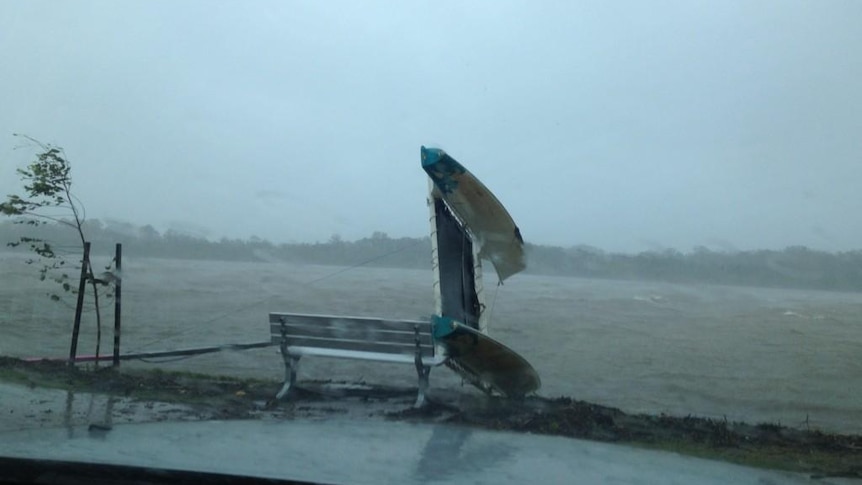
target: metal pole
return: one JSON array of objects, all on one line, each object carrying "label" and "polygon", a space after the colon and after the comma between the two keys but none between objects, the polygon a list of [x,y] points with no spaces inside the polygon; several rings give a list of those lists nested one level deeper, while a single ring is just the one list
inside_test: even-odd
[{"label": "metal pole", "polygon": [[81,317],[83,306],[84,294],[89,260],[90,246],[90,242],[85,242],[84,244],[82,265],[78,291],[78,295],[74,321],[71,345],[70,349],[69,364],[73,365],[75,361],[78,341]]},{"label": "metal pole", "polygon": [[115,303],[114,307],[114,336],[113,359],[113,365],[117,368],[120,364],[120,346],[121,324],[121,304],[122,268],[122,244],[117,242],[115,256],[115,288],[114,299]]}]

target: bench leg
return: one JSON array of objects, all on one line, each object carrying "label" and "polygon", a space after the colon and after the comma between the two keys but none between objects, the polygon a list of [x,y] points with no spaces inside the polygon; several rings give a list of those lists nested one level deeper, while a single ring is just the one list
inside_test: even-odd
[{"label": "bench leg", "polygon": [[432,367],[419,364],[416,366],[418,377],[418,386],[417,399],[414,405],[415,408],[422,408],[426,403],[426,394],[429,384],[429,376],[431,368]]},{"label": "bench leg", "polygon": [[426,393],[428,388],[429,382],[430,366],[423,365],[422,358],[421,346],[419,326],[414,324],[415,344],[414,364],[418,375],[418,386],[417,399],[414,405],[414,408],[420,408],[424,406],[426,402]]},{"label": "bench leg", "polygon": [[300,357],[291,356],[285,352],[283,354],[283,358],[285,366],[285,378],[284,383],[281,389],[276,395],[276,399],[280,400],[286,396],[292,386],[295,384],[298,364]]}]

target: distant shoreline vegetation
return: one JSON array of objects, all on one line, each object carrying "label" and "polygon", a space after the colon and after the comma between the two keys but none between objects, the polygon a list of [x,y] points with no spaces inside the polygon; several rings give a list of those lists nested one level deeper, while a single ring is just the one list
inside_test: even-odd
[{"label": "distant shoreline vegetation", "polygon": [[[661,281],[676,283],[700,283],[848,291],[862,291],[862,250],[832,253],[794,246],[779,250],[719,252],[700,247],[685,253],[672,249],[631,254],[611,253],[590,246],[556,247],[528,243],[526,247],[528,262],[526,273],[590,278]],[[94,254],[109,254],[117,242],[122,242],[126,256],[234,261],[276,261],[344,266],[363,265],[381,267],[430,269],[430,238],[392,238],[381,232],[374,232],[371,236],[353,241],[345,241],[334,235],[328,242],[276,244],[256,237],[245,240],[224,238],[214,241],[169,230],[162,234],[149,225],[140,227],[127,223],[111,221],[106,223],[93,219],[85,222],[85,232],[92,243]],[[52,224],[35,227],[4,221],[0,224],[0,243],[15,241],[22,235],[42,237],[58,248],[77,251],[80,246],[72,230]],[[24,251],[6,246],[5,251]]]}]

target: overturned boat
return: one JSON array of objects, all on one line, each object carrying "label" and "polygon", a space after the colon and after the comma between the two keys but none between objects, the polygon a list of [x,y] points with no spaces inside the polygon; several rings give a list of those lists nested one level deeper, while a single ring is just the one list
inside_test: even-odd
[{"label": "overturned boat", "polygon": [[421,163],[430,180],[428,203],[430,211],[432,256],[434,279],[435,313],[432,319],[432,332],[435,342],[448,357],[446,364],[470,383],[488,392],[495,391],[510,397],[518,397],[539,389],[541,382],[537,372],[523,357],[488,335],[490,312],[485,302],[482,272],[482,259],[490,261],[499,279],[498,284],[525,268],[523,238],[509,213],[489,189],[461,164],[442,150],[422,146]]}]

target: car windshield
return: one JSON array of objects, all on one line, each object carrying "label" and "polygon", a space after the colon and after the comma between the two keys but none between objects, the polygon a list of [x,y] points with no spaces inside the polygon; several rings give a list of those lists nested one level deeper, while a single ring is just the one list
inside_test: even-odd
[{"label": "car windshield", "polygon": [[0,4],[0,400],[0,458],[34,458],[335,482],[589,481],[711,481],[859,478],[862,474],[862,94],[862,3],[857,1],[589,2],[17,1]]}]

